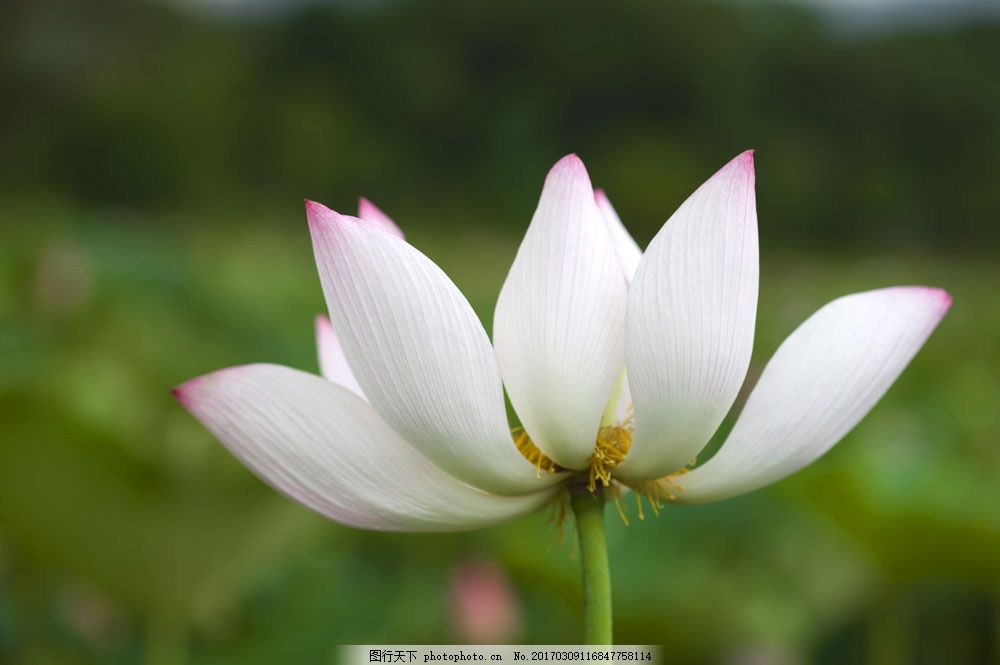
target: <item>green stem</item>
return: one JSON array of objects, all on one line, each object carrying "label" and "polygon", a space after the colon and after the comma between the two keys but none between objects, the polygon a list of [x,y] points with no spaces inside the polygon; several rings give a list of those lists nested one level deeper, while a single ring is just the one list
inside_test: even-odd
[{"label": "green stem", "polygon": [[586,644],[612,644],[612,606],[610,574],[604,525],[604,502],[603,489],[599,484],[594,492],[589,491],[585,482],[570,485],[571,506],[574,514],[579,542],[580,558],[584,599],[583,612],[583,639]]}]

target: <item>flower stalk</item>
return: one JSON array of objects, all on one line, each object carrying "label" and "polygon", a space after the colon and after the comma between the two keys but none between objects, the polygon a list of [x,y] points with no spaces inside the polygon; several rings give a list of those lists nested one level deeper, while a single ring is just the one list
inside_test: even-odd
[{"label": "flower stalk", "polygon": [[602,485],[598,484],[592,492],[587,486],[587,477],[580,482],[572,483],[569,488],[571,506],[574,516],[578,536],[583,593],[583,643],[591,645],[612,645],[612,603],[610,573],[604,523],[604,513],[605,499]]}]

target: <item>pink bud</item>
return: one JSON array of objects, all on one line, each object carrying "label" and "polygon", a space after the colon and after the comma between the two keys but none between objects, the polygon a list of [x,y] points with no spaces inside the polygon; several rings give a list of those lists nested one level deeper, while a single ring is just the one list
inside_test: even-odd
[{"label": "pink bud", "polygon": [[495,562],[481,559],[471,559],[455,565],[450,576],[450,595],[453,627],[460,640],[470,643],[496,644],[510,642],[519,631],[521,620],[521,610],[516,594],[504,572]]}]

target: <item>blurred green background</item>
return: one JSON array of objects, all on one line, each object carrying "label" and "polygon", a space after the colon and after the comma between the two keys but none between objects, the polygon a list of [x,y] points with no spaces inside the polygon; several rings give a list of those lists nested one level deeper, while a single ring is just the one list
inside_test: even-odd
[{"label": "blurred green background", "polygon": [[576,561],[541,514],[476,533],[436,536],[361,533],[329,523],[272,492],[230,457],[171,397],[168,389],[186,379],[231,364],[266,360],[315,371],[312,317],[324,308],[302,209],[305,196],[352,213],[359,194],[374,199],[467,294],[489,329],[493,304],[551,163],[577,151],[643,246],[687,194],[733,155],[756,147],[762,263],[758,337],[751,379],[787,333],[825,301],[851,291],[909,282],[946,287],[955,297],[952,311],[881,405],[819,464],[764,491],[716,505],[668,509],[656,519],[609,526],[619,643],[664,643],[667,662],[748,665],[812,663],[1000,663],[1000,107],[1000,22],[990,8],[908,12],[906,1],[883,13],[754,2],[406,1],[287,5],[145,1],[3,0],[0,14],[0,663],[329,663],[339,643],[476,641],[577,642],[581,603]]}]

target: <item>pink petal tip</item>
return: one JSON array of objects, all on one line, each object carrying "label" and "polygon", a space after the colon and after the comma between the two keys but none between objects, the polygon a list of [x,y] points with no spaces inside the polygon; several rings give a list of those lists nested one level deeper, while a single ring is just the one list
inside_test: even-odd
[{"label": "pink petal tip", "polygon": [[731,181],[747,180],[752,186],[755,182],[755,172],[754,157],[755,151],[752,148],[739,154],[733,158],[714,174],[710,180],[714,180],[720,178],[724,181]]},{"label": "pink petal tip", "polygon": [[732,160],[731,164],[744,168],[752,173],[755,165],[755,149],[748,149],[738,155]]},{"label": "pink petal tip", "polygon": [[218,387],[218,379],[228,376],[234,373],[239,373],[261,365],[261,363],[247,363],[249,364],[237,365],[223,368],[192,378],[185,382],[180,384],[171,390],[172,395],[186,408],[194,413],[199,398],[211,395],[213,387]]},{"label": "pink petal tip", "polygon": [[358,217],[362,220],[374,225],[389,234],[404,240],[404,235],[402,231],[395,222],[371,201],[363,197],[359,197],[358,206]]},{"label": "pink petal tip", "polygon": [[337,219],[344,216],[334,210],[320,203],[308,199],[304,201],[308,221],[310,225],[326,223]]},{"label": "pink petal tip", "polygon": [[361,223],[361,219],[351,216],[341,214],[319,203],[312,201],[306,201],[307,220],[310,231],[314,238],[318,236],[327,236],[347,222]]},{"label": "pink petal tip", "polygon": [[314,325],[317,336],[318,336],[332,330],[332,323],[326,314],[316,314],[314,321]]},{"label": "pink petal tip", "polygon": [[953,302],[953,297],[949,292],[941,288],[936,287],[916,286],[912,289],[922,292],[939,306],[942,316],[949,310]]},{"label": "pink petal tip", "polygon": [[318,223],[331,211],[320,203],[307,199],[305,201],[305,209],[307,217],[307,221],[311,224]]},{"label": "pink petal tip", "polygon": [[547,174],[546,183],[553,178],[561,177],[576,178],[581,178],[586,180],[589,186],[589,175],[583,162],[575,153],[570,153],[556,162]]},{"label": "pink petal tip", "polygon": [[202,377],[195,377],[173,388],[171,391],[172,396],[184,407],[190,409],[191,402],[193,397],[192,392],[196,385],[201,381]]}]

